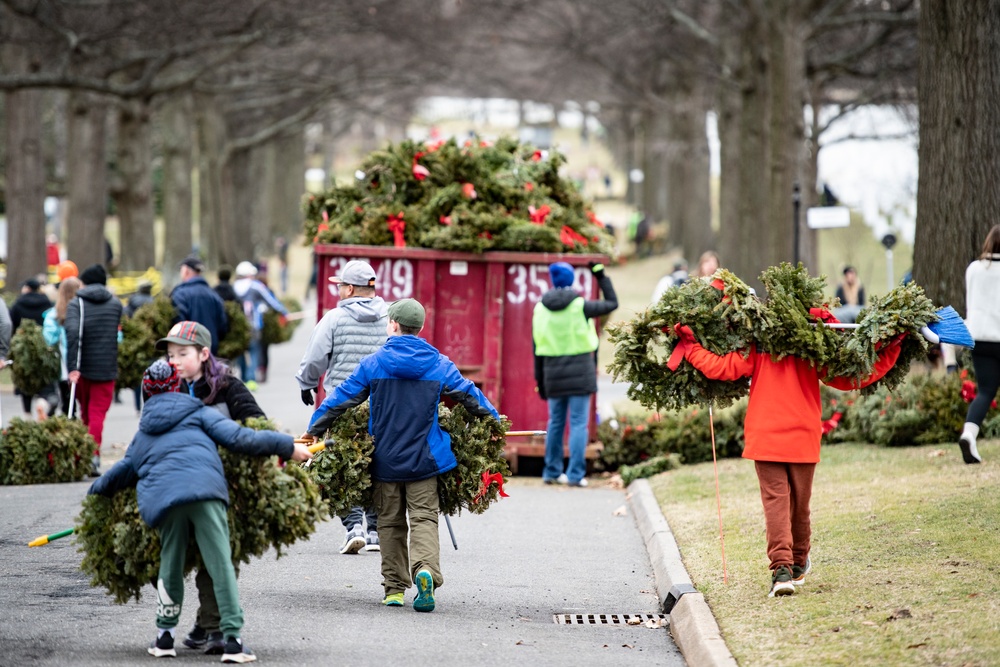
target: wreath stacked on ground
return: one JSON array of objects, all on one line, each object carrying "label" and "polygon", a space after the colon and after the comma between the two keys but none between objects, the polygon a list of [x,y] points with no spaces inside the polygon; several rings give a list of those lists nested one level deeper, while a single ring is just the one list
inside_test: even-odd
[{"label": "wreath stacked on ground", "polygon": [[[447,407],[439,405],[439,424],[451,437],[451,446],[458,464],[455,469],[438,477],[440,512],[447,515],[459,514],[463,509],[478,514],[483,512],[494,502],[504,495],[503,486],[511,474],[504,455],[505,433],[511,422],[472,416],[463,406]],[[306,468],[320,490],[332,516],[344,516],[352,507],[372,507],[370,464],[375,445],[373,437],[368,433],[369,403],[365,403],[347,411],[335,421],[324,437],[327,447],[316,455]]]},{"label": "wreath stacked on ground", "polygon": [[23,394],[30,396],[36,395],[59,380],[62,371],[61,354],[57,345],[49,345],[45,342],[42,329],[35,321],[25,319],[20,325],[11,339],[9,357],[13,361],[12,374],[15,387]]},{"label": "wreath stacked on ground", "polygon": [[[262,556],[273,547],[280,558],[283,548],[311,535],[317,523],[326,517],[319,490],[302,469],[294,465],[278,467],[276,457],[256,457],[237,454],[220,447],[219,451],[227,481],[230,500],[228,511],[230,538],[234,567]],[[158,533],[144,522],[139,515],[135,489],[127,489],[110,498],[93,494],[85,497],[82,510],[76,521],[76,538],[82,554],[81,570],[91,577],[91,586],[102,586],[122,605],[132,598],[139,600],[144,586],[155,581],[159,570],[160,543]],[[187,554],[185,573],[200,565],[200,557],[193,541]],[[274,424],[264,419],[250,419],[246,425],[257,430],[274,428]]]},{"label": "wreath stacked on ground", "polygon": [[78,481],[90,470],[95,443],[82,422],[58,416],[40,422],[13,418],[7,426],[0,441],[0,484],[9,485],[55,483]]},{"label": "wreath stacked on ground", "polygon": [[790,355],[805,359],[831,377],[865,378],[871,374],[880,349],[902,334],[902,349],[896,364],[881,380],[862,390],[867,395],[883,387],[892,390],[905,376],[912,361],[926,354],[927,344],[918,329],[937,319],[932,303],[917,284],[899,286],[861,312],[857,329],[844,331],[825,326],[818,320],[837,304],[824,301],[825,278],[811,278],[803,266],[784,263],[760,274],[770,296],[766,302],[759,302],[746,285],[730,272],[720,269],[711,280],[698,279],[666,292],[657,303],[630,321],[609,326],[609,338],[615,345],[615,358],[608,368],[617,380],[629,381],[628,397],[651,409],[678,409],[693,405],[726,405],[748,393],[748,380],[729,381],[709,380],[685,360],[673,372],[665,366],[680,341],[672,329],[678,323],[690,326],[701,345],[717,355],[747,350],[751,343],[777,360]]},{"label": "wreath stacked on ground", "polygon": [[316,242],[419,247],[478,253],[490,250],[613,254],[613,241],[585,203],[576,185],[558,174],[566,158],[557,152],[544,152],[510,138],[502,138],[493,143],[476,139],[460,145],[454,140],[425,142],[405,141],[370,154],[362,164],[352,185],[335,187],[305,200],[305,237]]}]

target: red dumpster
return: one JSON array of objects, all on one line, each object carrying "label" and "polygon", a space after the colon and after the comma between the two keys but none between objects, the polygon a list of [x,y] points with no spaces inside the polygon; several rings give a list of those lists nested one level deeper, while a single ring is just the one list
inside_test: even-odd
[{"label": "red dumpster", "polygon": [[[318,267],[318,318],[338,302],[337,288],[329,280],[351,259],[364,259],[376,270],[376,293],[388,302],[410,297],[422,302],[428,314],[422,336],[452,360],[464,375],[475,382],[502,414],[508,415],[515,430],[546,430],[547,408],[535,391],[531,327],[533,307],[550,287],[547,265],[560,260],[576,267],[575,288],[588,299],[599,298],[597,283],[587,265],[608,260],[602,255],[505,252],[471,253],[395,247],[317,244],[315,250]],[[508,445],[508,457],[512,470],[517,473],[517,456],[544,456],[544,438],[512,439]],[[595,437],[596,396],[591,402],[591,442]],[[588,448],[588,458],[596,456],[596,448]]]}]

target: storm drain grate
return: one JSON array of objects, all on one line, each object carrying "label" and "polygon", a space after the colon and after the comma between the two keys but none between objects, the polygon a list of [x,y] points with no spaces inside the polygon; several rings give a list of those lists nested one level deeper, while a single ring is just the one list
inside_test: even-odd
[{"label": "storm drain grate", "polygon": [[643,625],[650,621],[657,621],[659,625],[666,625],[669,619],[668,615],[664,614],[638,613],[640,614],[554,614],[553,619],[556,624],[579,625]]}]

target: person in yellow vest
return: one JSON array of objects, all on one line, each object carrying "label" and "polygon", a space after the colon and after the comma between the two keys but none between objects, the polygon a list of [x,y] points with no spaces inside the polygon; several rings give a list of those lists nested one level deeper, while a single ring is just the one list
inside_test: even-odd
[{"label": "person in yellow vest", "polygon": [[[597,391],[596,374],[596,351],[598,347],[598,336],[593,318],[608,314],[617,309],[618,302],[611,280],[605,274],[603,265],[591,263],[590,267],[604,298],[599,300],[586,300],[573,289],[575,275],[573,267],[563,261],[549,265],[549,275],[553,286],[534,308],[532,324],[535,377],[539,396],[548,403],[549,417],[547,427],[545,465],[542,480],[547,484],[587,485],[585,455],[588,433],[590,398]],[[568,415],[569,421],[569,465],[564,472],[563,440]]]}]

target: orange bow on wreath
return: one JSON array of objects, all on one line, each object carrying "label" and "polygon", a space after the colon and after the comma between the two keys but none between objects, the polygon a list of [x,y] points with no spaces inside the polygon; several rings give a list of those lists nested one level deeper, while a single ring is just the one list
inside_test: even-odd
[{"label": "orange bow on wreath", "polygon": [[483,472],[481,477],[482,483],[481,489],[472,502],[476,504],[485,497],[489,488],[494,482],[498,485],[498,489],[500,497],[510,497],[503,491],[503,477],[501,473],[491,473],[488,469]]},{"label": "orange bow on wreath", "polygon": [[388,229],[394,234],[394,247],[405,247],[406,245],[404,237],[404,232],[406,224],[403,218],[405,212],[401,211],[398,215],[389,215],[387,225]]}]

